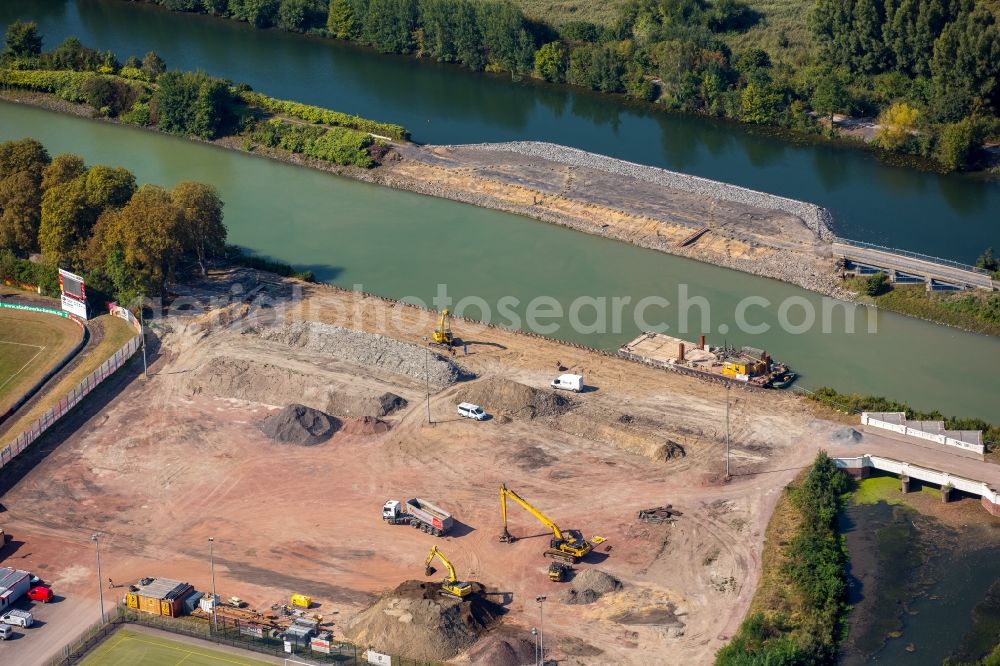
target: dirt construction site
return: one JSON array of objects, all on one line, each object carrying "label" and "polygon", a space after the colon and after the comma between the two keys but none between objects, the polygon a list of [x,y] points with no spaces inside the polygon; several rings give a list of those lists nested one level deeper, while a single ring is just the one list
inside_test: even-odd
[{"label": "dirt construction site", "polygon": [[[209,587],[208,538],[214,538],[215,573],[220,597],[239,596],[254,608],[267,609],[296,593],[310,595],[337,638],[418,660],[494,664],[534,663],[532,628],[543,624],[546,658],[569,664],[705,664],[738,628],[758,582],[764,529],[783,486],[845,427],[818,417],[795,395],[771,391],[730,391],[732,479],[725,481],[725,387],[548,340],[457,321],[452,326],[469,353],[427,345],[435,313],[324,287],[306,286],[303,297],[282,303],[288,284],[274,283],[276,306],[263,308],[241,302],[158,322],[147,380],[134,371],[98,409],[89,409],[4,496],[4,527],[25,544],[7,564],[30,568],[66,594],[96,597],[90,533],[103,533],[102,576],[125,583],[150,575],[188,581],[202,591]],[[515,491],[565,529],[579,529],[587,540],[604,537],[563,582],[550,581],[545,551],[552,533],[519,505],[508,503],[508,529],[518,540],[501,544],[500,484]],[[385,500],[428,499],[454,515],[455,526],[442,538],[381,520]],[[438,594],[443,569],[425,577],[424,559],[435,544],[476,592],[462,601]],[[239,270],[202,283],[200,295],[226,293],[237,280],[253,292],[253,272]],[[548,388],[559,371],[584,375],[587,388],[578,394]],[[670,504],[676,513],[665,523],[638,521],[639,510]],[[458,417],[455,406],[463,400],[481,405],[492,417],[481,422]]]}]

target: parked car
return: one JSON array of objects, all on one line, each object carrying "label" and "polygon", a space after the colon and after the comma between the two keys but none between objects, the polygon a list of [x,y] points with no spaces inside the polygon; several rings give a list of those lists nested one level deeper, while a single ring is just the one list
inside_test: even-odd
[{"label": "parked car", "polygon": [[37,585],[29,590],[27,594],[30,600],[46,603],[52,601],[54,596],[50,588],[42,585]]},{"label": "parked car", "polygon": [[6,624],[0,624],[0,640],[5,640],[9,639],[13,637],[13,629],[10,625]]},{"label": "parked car", "polygon": [[0,624],[5,624],[14,626],[29,627],[33,625],[33,617],[30,612],[18,610],[12,610],[0,617]]},{"label": "parked car", "polygon": [[471,403],[464,402],[459,404],[457,409],[459,416],[469,418],[474,420],[481,421],[487,418],[486,412],[479,406]]}]

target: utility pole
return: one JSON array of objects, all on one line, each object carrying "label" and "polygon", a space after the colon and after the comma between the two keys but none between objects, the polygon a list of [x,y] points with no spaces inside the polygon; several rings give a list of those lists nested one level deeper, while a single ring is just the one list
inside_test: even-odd
[{"label": "utility pole", "polygon": [[429,388],[429,349],[425,349],[425,397],[426,409],[427,423],[431,425],[431,415],[429,401],[429,397],[430,393]]},{"label": "utility pole", "polygon": [[543,603],[546,599],[546,596],[535,597],[539,604],[540,619],[539,634],[539,660],[540,666],[544,666],[545,662],[544,651],[544,628],[543,607]]},{"label": "utility pole", "polygon": [[212,586],[212,602],[213,618],[214,632],[218,633],[218,626],[217,611],[218,599],[216,591],[214,564],[214,538],[209,536],[208,540],[210,545],[210,562]]},{"label": "utility pole", "polygon": [[143,317],[143,307],[144,297],[140,297],[139,307],[140,327],[141,342],[143,358],[143,368],[144,378],[148,380],[148,372],[146,350],[146,334]]},{"label": "utility pole", "polygon": [[726,388],[726,475],[725,477],[727,482],[730,478],[730,421],[729,417],[730,405],[730,391],[731,385],[727,383]]},{"label": "utility pole", "polygon": [[103,580],[101,571],[100,552],[100,540],[101,533],[97,532],[91,536],[91,540],[95,543],[96,547],[97,575],[100,601],[101,625],[104,625],[105,615],[103,597]]}]

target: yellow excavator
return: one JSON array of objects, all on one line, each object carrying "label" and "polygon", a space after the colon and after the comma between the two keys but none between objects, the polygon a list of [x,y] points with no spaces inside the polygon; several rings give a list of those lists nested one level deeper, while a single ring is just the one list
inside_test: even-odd
[{"label": "yellow excavator", "polygon": [[450,313],[448,309],[441,310],[438,326],[433,332],[432,338],[435,343],[450,346],[454,345],[454,340],[450,325]]},{"label": "yellow excavator", "polygon": [[448,571],[448,576],[441,582],[441,593],[462,599],[472,593],[472,585],[467,582],[458,581],[453,565],[435,545],[431,549],[425,562],[425,575],[429,576],[434,574],[435,570],[431,565],[436,556],[441,561]]},{"label": "yellow excavator", "polygon": [[507,498],[513,500],[551,530],[553,535],[549,548],[542,555],[564,562],[575,564],[592,550],[592,544],[585,539],[579,530],[562,530],[550,519],[513,491],[502,484],[500,488],[500,500],[503,523],[503,531],[499,538],[501,542],[512,543],[517,539],[507,530]]}]

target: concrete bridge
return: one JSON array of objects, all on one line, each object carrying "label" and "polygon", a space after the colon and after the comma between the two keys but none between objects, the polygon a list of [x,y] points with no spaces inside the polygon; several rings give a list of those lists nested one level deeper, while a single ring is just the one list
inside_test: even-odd
[{"label": "concrete bridge", "polygon": [[[984,508],[994,516],[1000,516],[1000,494],[988,481],[972,479],[967,476],[944,471],[884,456],[865,453],[859,456],[835,458],[836,465],[856,477],[865,478],[870,474],[871,468],[899,475],[902,493],[909,492],[912,480],[917,480],[940,486],[942,490],[942,498],[944,502],[950,501],[955,490],[979,497]],[[982,462],[984,472],[993,465]]]},{"label": "concrete bridge", "polygon": [[974,289],[995,290],[997,286],[988,271],[972,266],[929,256],[836,237],[832,244],[833,258],[843,260],[847,271],[859,275],[868,275],[880,272],[887,274],[892,282],[901,284],[912,283],[925,283],[928,290],[943,289],[957,290]]}]

